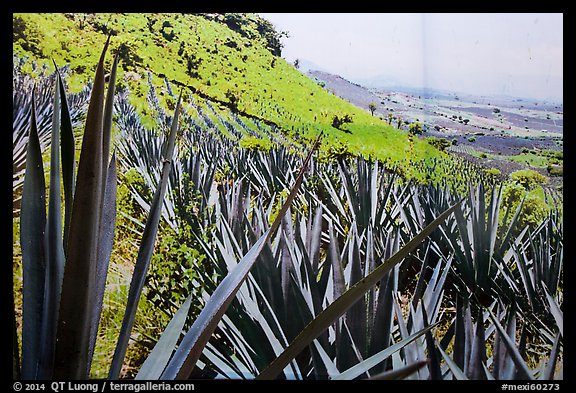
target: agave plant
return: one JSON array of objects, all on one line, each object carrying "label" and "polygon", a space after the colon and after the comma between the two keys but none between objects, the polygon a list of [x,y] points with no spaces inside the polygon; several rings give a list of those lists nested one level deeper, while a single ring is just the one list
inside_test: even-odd
[{"label": "agave plant", "polygon": [[555,324],[562,330],[562,324],[557,317],[562,314],[561,309],[563,301],[562,281],[563,265],[563,234],[562,223],[557,213],[551,213],[538,227],[523,240],[523,236],[513,243],[505,256],[504,260],[511,265],[510,272],[511,281],[514,285],[517,302],[522,312],[531,316],[538,324],[536,331],[543,329],[547,330],[549,336],[554,336],[554,331],[548,327]]},{"label": "agave plant", "polygon": [[[19,209],[18,204],[21,197],[21,192],[26,164],[26,152],[29,124],[32,107],[31,96],[35,97],[36,126],[41,150],[46,150],[50,145],[50,131],[52,122],[54,85],[56,80],[56,73],[40,77],[39,81],[21,72],[22,60],[14,57],[13,72],[13,200],[14,204],[13,213],[18,215]],[[72,132],[73,127],[77,125],[85,114],[85,109],[88,97],[89,89],[88,86],[80,92],[66,97],[65,91],[61,89],[62,100],[60,120],[63,124],[63,132]],[[68,67],[62,67],[59,71],[62,79],[69,71]]]},{"label": "agave plant", "polygon": [[503,230],[498,228],[501,198],[501,188],[496,187],[492,188],[489,202],[485,201],[486,196],[483,185],[479,184],[476,189],[471,187],[467,202],[455,215],[456,220],[450,226],[446,226],[443,231],[446,240],[455,256],[459,280],[467,289],[461,288],[463,292],[468,291],[473,294],[473,299],[479,304],[488,306],[493,298],[504,298],[511,295],[505,280],[507,268],[498,263],[512,238],[507,235],[499,245],[496,241],[497,235]]},{"label": "agave plant", "polygon": [[[62,80],[57,72],[53,110],[49,198],[46,214],[42,153],[39,141],[34,98],[30,119],[30,132],[27,145],[27,162],[22,200],[21,227],[21,238],[23,273],[23,321],[21,370],[15,367],[15,375],[25,379],[50,378],[84,379],[88,377],[95,344],[114,233],[116,205],[116,155],[110,156],[110,141],[115,80],[118,58],[114,59],[107,94],[105,94],[104,58],[108,45],[107,40],[98,64],[86,120],[78,169],[75,174],[74,141],[71,130],[65,127],[70,124],[70,116],[61,97],[63,90]],[[151,215],[140,250],[143,255],[153,247],[158,218],[156,214]],[[63,223],[61,219],[60,183],[63,179],[66,209]],[[153,203],[153,211],[159,212],[160,200]],[[142,281],[142,275],[135,274],[132,282]],[[176,135],[177,112],[171,135]],[[172,155],[169,145],[165,151],[165,157]],[[164,172],[170,168],[170,160],[166,160]],[[62,168],[60,172],[60,145],[62,149]],[[60,122],[61,107],[66,121]],[[162,193],[166,186],[160,186],[158,193]],[[20,363],[15,353],[15,365]],[[127,314],[134,310],[128,305]],[[146,255],[138,260],[145,260]]]},{"label": "agave plant", "polygon": [[[561,353],[562,342],[560,333],[553,337],[547,348],[546,355],[538,367],[531,366],[527,360],[527,351],[526,342],[528,335],[527,325],[518,326],[518,316],[515,302],[507,308],[497,301],[478,315],[474,322],[468,301],[465,298],[457,304],[456,313],[450,332],[438,345],[438,349],[445,364],[445,379],[524,380],[543,379],[548,380],[562,378]],[[451,356],[447,350],[447,345],[454,338]],[[490,342],[492,349],[490,357],[487,350]]]},{"label": "agave plant", "polygon": [[[83,378],[88,374],[100,314],[107,264],[110,254],[114,223],[116,177],[115,156],[109,161],[109,137],[112,114],[110,100],[105,104],[103,63],[106,44],[99,63],[87,117],[82,150],[77,172],[75,177],[75,151],[70,117],[63,94],[63,84],[58,72],[56,77],[52,123],[50,179],[48,210],[46,214],[42,155],[36,120],[35,102],[33,98],[27,152],[27,161],[20,219],[23,272],[23,293],[22,378],[29,379],[58,377]],[[66,207],[63,222],[61,217],[60,184],[62,178]],[[109,86],[108,95],[113,97],[113,81]],[[62,149],[62,171],[60,172],[60,145]]]}]

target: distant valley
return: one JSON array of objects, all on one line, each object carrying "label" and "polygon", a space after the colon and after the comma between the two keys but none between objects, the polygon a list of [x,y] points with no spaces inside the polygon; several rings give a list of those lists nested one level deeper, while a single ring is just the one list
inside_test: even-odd
[{"label": "distant valley", "polygon": [[388,88],[368,88],[349,81],[339,76],[320,71],[311,70],[306,73],[336,95],[363,109],[368,110],[370,103],[375,104],[374,116],[378,116],[395,126],[407,130],[409,124],[419,122],[424,130],[422,137],[434,137],[447,139],[452,143],[448,150],[464,155],[473,160],[482,161],[486,166],[495,167],[507,174],[515,170],[527,167],[546,173],[548,164],[547,160],[539,159],[540,153],[550,151],[563,152],[563,104],[544,102],[513,97],[494,97],[467,95],[430,89],[418,89],[402,87]]}]

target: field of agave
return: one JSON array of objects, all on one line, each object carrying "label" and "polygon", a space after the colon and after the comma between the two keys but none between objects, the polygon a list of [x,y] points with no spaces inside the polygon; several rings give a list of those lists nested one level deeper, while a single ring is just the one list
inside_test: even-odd
[{"label": "field of agave", "polygon": [[[435,181],[411,181],[402,170],[369,158],[319,154],[322,134],[315,140],[290,140],[275,128],[182,92],[178,98],[167,81],[166,90],[175,103],[173,116],[159,107],[152,87],[148,99],[159,120],[157,129],[145,128],[128,100],[130,91],[115,91],[115,60],[106,92],[104,65],[105,47],[94,81],[84,92],[67,97],[61,77],[57,72],[36,85],[35,92],[24,76],[14,76],[14,216],[20,221],[23,279],[22,334],[14,347],[14,377],[23,379],[88,378],[93,358],[117,217],[116,185],[126,183],[145,220],[134,234],[138,249],[124,317],[109,373],[111,379],[119,378],[143,288],[159,308],[173,310],[173,317],[137,374],[136,379],[348,379],[495,380],[563,379],[563,224],[561,211],[553,210],[536,225],[522,226],[523,204],[505,205],[503,195],[505,182],[462,160],[414,163],[414,167]],[[188,247],[199,250],[203,258],[187,259],[187,267],[174,260],[152,261],[161,221]],[[245,135],[272,141],[271,150],[239,145]],[[73,127],[83,121],[84,129],[77,168]],[[43,155],[50,150],[49,188],[44,184]],[[138,173],[137,182],[125,176],[130,171]],[[459,176],[437,176],[457,171]]]}]

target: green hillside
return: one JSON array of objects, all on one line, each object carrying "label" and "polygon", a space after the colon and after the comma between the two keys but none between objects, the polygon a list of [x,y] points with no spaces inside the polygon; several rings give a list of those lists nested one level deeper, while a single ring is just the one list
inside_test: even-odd
[{"label": "green hillside", "polygon": [[[193,94],[227,106],[240,114],[274,124],[291,140],[309,140],[322,129],[326,135],[325,149],[335,145],[352,153],[394,162],[408,162],[441,156],[436,149],[417,138],[410,139],[407,133],[394,128],[363,110],[331,94],[278,56],[281,50],[279,42],[280,33],[275,31],[270,23],[255,15],[237,14],[30,14],[13,14],[13,45],[14,55],[31,59],[53,70],[52,59],[60,66],[68,64],[72,71],[68,82],[71,91],[79,91],[93,74],[102,45],[108,34],[112,35],[110,47],[120,55],[119,85],[129,88],[132,92],[130,100],[143,117],[145,124],[153,125],[155,120],[146,100],[148,89],[146,71],[151,73],[161,106],[168,107],[165,79]],[[336,128],[332,127],[335,117],[352,119]],[[23,69],[33,72],[31,62]],[[113,59],[107,58],[108,66]]]}]

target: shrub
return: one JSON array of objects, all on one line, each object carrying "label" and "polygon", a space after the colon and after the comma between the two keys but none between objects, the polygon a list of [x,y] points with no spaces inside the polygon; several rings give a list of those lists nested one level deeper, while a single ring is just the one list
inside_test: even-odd
[{"label": "shrub", "polygon": [[[502,198],[503,206],[508,206],[511,212],[515,212],[521,200],[525,197],[522,209],[518,218],[517,230],[521,230],[527,226],[534,228],[535,227],[544,220],[550,209],[541,197],[531,194],[526,195],[527,191],[523,186],[518,183],[512,182],[506,185],[503,191]],[[500,216],[500,220],[503,220],[504,216]],[[510,215],[507,220],[510,221]]]},{"label": "shrub", "polygon": [[348,114],[343,115],[345,116],[339,117],[338,115],[334,115],[332,121],[332,127],[337,128],[335,129],[340,129],[341,126],[346,123],[352,123],[352,117]]},{"label": "shrub", "polygon": [[271,147],[270,142],[265,140],[250,136],[244,136],[240,141],[240,147],[245,149],[252,150],[258,150],[269,151]]},{"label": "shrub", "polygon": [[419,135],[423,133],[424,131],[423,127],[422,126],[419,122],[414,122],[416,123],[411,123],[409,126],[409,133],[415,135]]},{"label": "shrub", "polygon": [[563,166],[561,165],[555,165],[549,164],[547,167],[548,174],[552,177],[562,177],[563,175]]},{"label": "shrub", "polygon": [[525,192],[524,188],[520,185],[516,183],[508,183],[505,187],[503,191],[502,198],[502,204],[506,206],[511,205],[517,205],[521,199]]},{"label": "shrub", "polygon": [[495,168],[489,168],[491,169],[486,169],[484,170],[486,174],[495,176],[499,176],[501,175],[501,171],[499,169]]},{"label": "shrub", "polygon": [[119,43],[117,51],[120,63],[124,71],[136,70],[136,67],[142,65],[143,59],[137,55],[137,44],[131,40]]},{"label": "shrub", "polygon": [[533,228],[543,221],[548,213],[549,209],[548,205],[540,198],[534,195],[528,195],[525,199],[521,214],[519,218],[519,224],[521,228],[528,226]]},{"label": "shrub", "polygon": [[352,157],[354,155],[350,151],[350,147],[347,143],[343,143],[339,141],[329,145],[326,154],[326,159],[331,160],[340,158],[344,158],[344,159]]},{"label": "shrub", "polygon": [[533,189],[536,185],[546,183],[546,177],[538,172],[530,169],[525,169],[523,170],[519,170],[514,172],[510,174],[510,179],[514,182],[524,187],[525,190],[529,190]]},{"label": "shrub", "polygon": [[446,151],[444,150],[449,147],[453,143],[446,139],[442,138],[433,137],[429,137],[425,139],[429,144],[433,146],[442,151]]},{"label": "shrub", "polygon": [[[191,228],[183,228],[177,233],[166,226],[159,235],[155,253],[152,257],[149,274],[147,275],[146,282],[147,289],[146,296],[158,309],[168,311],[169,316],[173,314],[191,292],[196,292],[193,282],[201,270],[207,274],[211,274],[210,265],[202,262],[207,258],[205,254],[198,250],[200,247],[195,240]],[[198,315],[202,307],[202,298],[200,292],[193,299],[190,312],[193,315]]]}]

